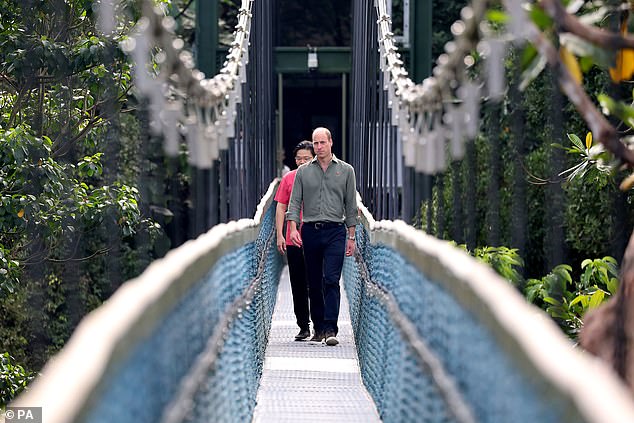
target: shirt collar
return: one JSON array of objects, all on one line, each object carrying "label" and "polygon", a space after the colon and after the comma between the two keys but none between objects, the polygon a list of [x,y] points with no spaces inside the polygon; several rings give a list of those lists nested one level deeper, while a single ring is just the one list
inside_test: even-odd
[{"label": "shirt collar", "polygon": [[[334,153],[332,155],[332,159],[331,161],[335,163],[339,163],[340,160],[336,157]],[[309,163],[318,163],[318,159],[316,155]]]}]

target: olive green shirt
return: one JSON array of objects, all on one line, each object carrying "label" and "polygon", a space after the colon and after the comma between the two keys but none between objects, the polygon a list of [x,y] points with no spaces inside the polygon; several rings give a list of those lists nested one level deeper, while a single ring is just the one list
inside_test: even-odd
[{"label": "olive green shirt", "polygon": [[356,186],[354,169],[351,165],[337,158],[333,155],[332,159],[324,173],[316,157],[311,161],[299,167],[297,171],[287,213],[287,220],[296,221],[299,228],[300,218],[300,210],[303,202],[303,222],[325,221],[332,222],[344,222],[347,227],[357,226],[358,221],[358,212],[356,198]]}]

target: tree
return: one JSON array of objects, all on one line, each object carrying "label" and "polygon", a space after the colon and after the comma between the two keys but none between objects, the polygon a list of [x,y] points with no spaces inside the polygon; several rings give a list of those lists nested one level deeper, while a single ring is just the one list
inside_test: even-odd
[{"label": "tree", "polygon": [[[134,185],[134,178],[118,170],[122,143],[137,142],[132,133],[138,125],[136,118],[128,119],[125,114],[135,103],[131,94],[131,71],[129,61],[119,47],[119,43],[129,31],[136,15],[135,8],[121,8],[122,17],[113,32],[106,36],[97,31],[93,1],[83,0],[1,0],[2,20],[0,24],[0,311],[2,331],[12,331],[13,336],[0,336],[0,351],[7,350],[17,360],[37,369],[55,349],[61,346],[81,317],[115,289],[103,275],[106,258],[111,261],[117,260],[125,243],[141,228],[155,228],[141,213],[139,206],[139,191]],[[125,274],[112,279],[114,284]]]}]

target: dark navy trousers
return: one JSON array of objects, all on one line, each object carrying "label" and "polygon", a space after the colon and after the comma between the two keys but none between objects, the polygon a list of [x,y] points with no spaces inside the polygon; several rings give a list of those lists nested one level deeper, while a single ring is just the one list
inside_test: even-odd
[{"label": "dark navy trousers", "polygon": [[302,248],[290,245],[287,245],[287,253],[289,273],[292,295],[294,311],[297,321],[298,326],[302,329],[309,330],[309,314],[308,285],[306,277],[306,273],[304,257]]},{"label": "dark navy trousers", "polygon": [[336,335],[338,331],[337,323],[338,319],[340,302],[340,281],[344,259],[347,232],[344,223],[326,222],[304,222],[301,231],[309,290],[310,308],[310,313],[315,332],[332,332]]}]

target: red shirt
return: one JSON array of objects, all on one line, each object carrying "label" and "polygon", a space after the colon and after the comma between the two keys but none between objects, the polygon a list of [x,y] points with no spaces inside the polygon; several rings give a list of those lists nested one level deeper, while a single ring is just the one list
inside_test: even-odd
[{"label": "red shirt", "polygon": [[[280,203],[288,206],[292,192],[292,190],[297,170],[296,169],[289,172],[283,176],[277,191],[274,199]],[[290,226],[287,222],[286,233],[286,245],[296,246],[291,240],[290,237]],[[300,212],[300,221],[301,219],[301,210]]]}]

